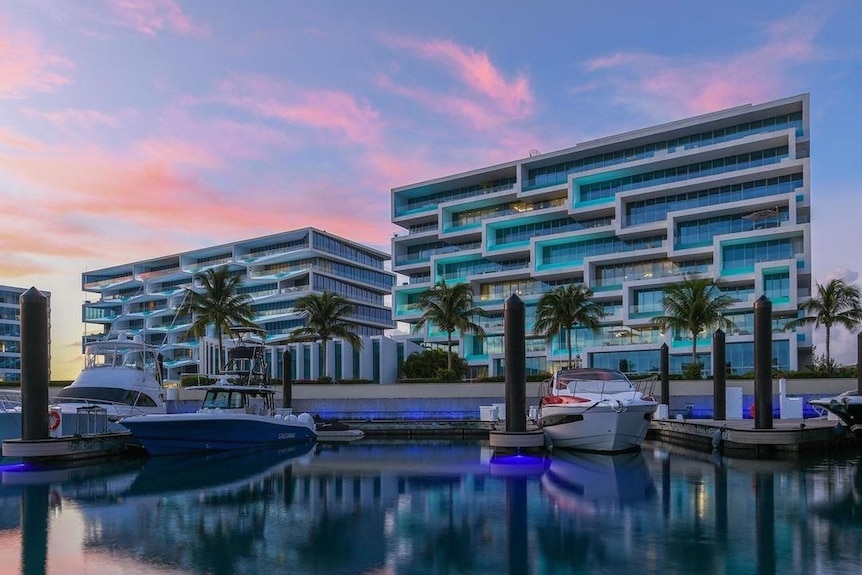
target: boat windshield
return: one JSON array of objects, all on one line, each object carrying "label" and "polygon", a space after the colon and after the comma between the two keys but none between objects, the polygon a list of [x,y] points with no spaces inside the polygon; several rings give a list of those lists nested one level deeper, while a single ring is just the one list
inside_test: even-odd
[{"label": "boat windshield", "polygon": [[223,409],[237,409],[243,407],[243,399],[242,394],[237,391],[225,390],[214,390],[212,389],[207,391],[202,407],[212,409],[216,408]]},{"label": "boat windshield", "polygon": [[113,345],[101,343],[103,344],[86,347],[84,369],[124,367],[150,371],[156,370],[156,359],[154,354],[151,350],[138,346],[125,346],[121,344]]},{"label": "boat windshield", "polygon": [[632,383],[620,372],[612,370],[586,369],[560,371],[556,377],[556,389],[567,389],[571,392],[615,393],[632,391]]},{"label": "boat windshield", "polygon": [[77,401],[97,403],[127,404],[127,405],[143,407],[156,407],[157,403],[149,395],[137,391],[118,388],[98,387],[68,386],[57,393],[54,401],[59,402],[63,400],[70,401]]},{"label": "boat windshield", "polygon": [[205,409],[244,409],[248,412],[259,413],[263,413],[270,409],[272,402],[272,392],[267,390],[258,390],[254,391],[231,389],[208,389],[201,407]]}]

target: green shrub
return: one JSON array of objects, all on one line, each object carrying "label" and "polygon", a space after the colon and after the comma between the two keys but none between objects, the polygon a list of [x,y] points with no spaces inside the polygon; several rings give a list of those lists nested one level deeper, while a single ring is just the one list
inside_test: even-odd
[{"label": "green shrub", "polygon": [[186,387],[204,385],[210,385],[216,382],[215,378],[210,377],[198,374],[181,374],[180,387]]},{"label": "green shrub", "polygon": [[693,380],[698,380],[702,379],[702,366],[698,363],[689,363],[684,369],[684,375],[686,379]]},{"label": "green shrub", "polygon": [[[442,370],[448,372],[448,355],[446,351],[437,349],[428,349],[414,353],[407,357],[401,368],[401,377],[405,379],[440,379]],[[468,367],[466,361],[458,355],[452,354],[452,372],[454,376],[448,381],[460,381],[468,371]],[[447,379],[450,374],[446,373]]]}]

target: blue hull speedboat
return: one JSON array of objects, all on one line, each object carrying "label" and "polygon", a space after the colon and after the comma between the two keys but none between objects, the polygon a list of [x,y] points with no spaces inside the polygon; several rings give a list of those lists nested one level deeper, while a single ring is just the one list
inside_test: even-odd
[{"label": "blue hull speedboat", "polygon": [[122,419],[122,425],[130,430],[133,436],[150,455],[163,455],[244,449],[273,445],[278,446],[315,443],[317,438],[313,418],[307,414],[286,416],[255,414],[225,410],[205,408],[193,413],[138,416]]},{"label": "blue hull speedboat", "polygon": [[236,327],[232,329],[238,344],[228,352],[228,361],[217,384],[195,387],[206,392],[200,409],[193,413],[154,414],[123,418],[120,422],[150,455],[164,455],[235,450],[269,446],[306,445],[316,443],[317,435],[314,419],[307,412],[296,416],[288,409],[276,409],[275,404],[275,392],[267,386],[268,381],[265,357],[265,332],[257,328]]}]

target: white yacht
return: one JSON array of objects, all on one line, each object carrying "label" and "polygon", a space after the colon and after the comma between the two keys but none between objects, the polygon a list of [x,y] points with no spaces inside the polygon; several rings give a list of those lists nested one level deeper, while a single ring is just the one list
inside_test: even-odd
[{"label": "white yacht", "polygon": [[[645,387],[638,388],[620,371],[590,368],[577,368],[560,371],[541,385],[537,421],[545,435],[546,443],[551,447],[557,447],[602,452],[615,452],[638,449],[644,439],[658,403],[651,395],[652,390]],[[645,384],[650,387],[656,383],[653,379]]]}]

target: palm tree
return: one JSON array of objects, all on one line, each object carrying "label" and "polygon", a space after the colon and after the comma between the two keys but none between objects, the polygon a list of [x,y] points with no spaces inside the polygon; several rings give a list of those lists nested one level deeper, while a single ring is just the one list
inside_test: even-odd
[{"label": "palm tree", "polygon": [[484,337],[485,333],[482,327],[474,322],[474,316],[486,316],[485,312],[482,308],[473,306],[473,290],[468,283],[447,284],[445,279],[441,279],[432,287],[420,294],[417,306],[423,310],[423,314],[414,326],[415,331],[431,322],[447,333],[447,343],[448,355],[447,370],[452,371],[452,334],[456,331],[475,334],[480,338]]},{"label": "palm tree", "polygon": [[686,331],[692,334],[692,366],[697,365],[697,335],[707,329],[722,327],[734,327],[734,323],[723,315],[723,312],[738,300],[721,292],[710,279],[702,279],[686,277],[683,282],[669,285],[664,288],[662,304],[666,315],[654,317],[654,321],[663,329],[670,328],[679,331]]},{"label": "palm tree", "polygon": [[223,335],[230,327],[237,326],[255,327],[251,305],[251,297],[247,294],[238,294],[237,289],[240,282],[239,276],[230,272],[226,266],[211,268],[194,276],[194,283],[200,286],[201,291],[186,287],[183,301],[176,313],[189,313],[194,320],[187,334],[196,337],[206,336],[208,326],[213,325],[217,336],[219,353],[218,366],[222,367],[224,354]]},{"label": "palm tree", "polygon": [[589,328],[595,332],[599,327],[599,320],[605,316],[602,306],[591,299],[593,292],[583,284],[569,284],[554,289],[542,295],[537,305],[533,332],[546,336],[548,344],[552,341],[555,336],[565,331],[568,354],[568,367],[572,367],[572,350],[571,333],[575,326],[579,324]]},{"label": "palm tree", "polygon": [[324,369],[324,377],[327,377],[326,368],[327,364],[326,359],[327,344],[331,339],[338,337],[343,339],[356,349],[362,349],[362,339],[352,329],[352,324],[345,319],[354,312],[354,305],[344,297],[331,291],[325,291],[321,294],[311,294],[301,297],[294,306],[294,310],[301,313],[305,318],[306,322],[305,326],[298,328],[292,332],[290,341],[322,341],[322,358]]},{"label": "palm tree", "polygon": [[842,279],[832,279],[825,286],[817,283],[816,288],[817,295],[801,304],[799,309],[809,315],[787,323],[787,328],[793,328],[800,325],[813,324],[817,327],[823,325],[826,329],[826,361],[827,369],[832,369],[830,350],[831,327],[837,323],[852,332],[862,321],[862,305],[860,305],[860,291],[857,286],[849,285]]}]

